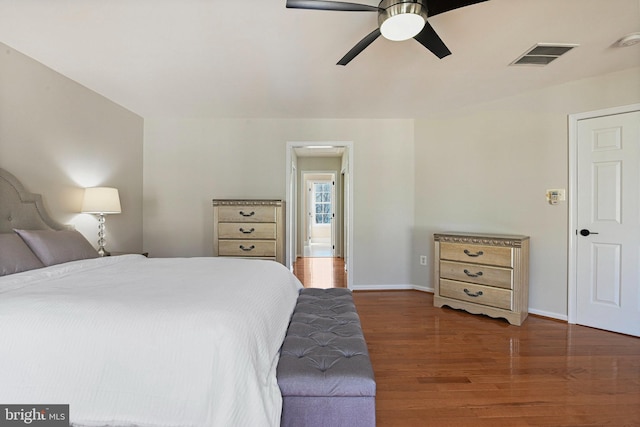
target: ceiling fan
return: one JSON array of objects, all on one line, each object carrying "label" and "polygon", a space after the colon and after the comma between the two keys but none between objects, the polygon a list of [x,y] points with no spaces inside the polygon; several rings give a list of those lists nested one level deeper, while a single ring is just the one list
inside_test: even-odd
[{"label": "ceiling fan", "polygon": [[338,61],[337,65],[346,65],[381,35],[389,40],[398,41],[413,38],[441,59],[451,54],[451,52],[428,22],[427,18],[452,10],[482,2],[488,0],[382,0],[377,7],[363,4],[326,0],[287,0],[286,7],[289,8],[340,11],[369,12],[377,12],[379,27],[366,36],[351,49],[343,58]]}]

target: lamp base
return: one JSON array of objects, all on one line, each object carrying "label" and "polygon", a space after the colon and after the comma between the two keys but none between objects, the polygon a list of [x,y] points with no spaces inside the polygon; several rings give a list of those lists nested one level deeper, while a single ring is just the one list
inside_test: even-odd
[{"label": "lamp base", "polygon": [[99,247],[98,250],[98,254],[100,257],[109,256],[112,254],[103,247]]},{"label": "lamp base", "polygon": [[112,255],[106,250],[104,246],[106,242],[105,237],[105,218],[104,214],[99,214],[98,223],[98,253],[100,257],[107,256]]}]

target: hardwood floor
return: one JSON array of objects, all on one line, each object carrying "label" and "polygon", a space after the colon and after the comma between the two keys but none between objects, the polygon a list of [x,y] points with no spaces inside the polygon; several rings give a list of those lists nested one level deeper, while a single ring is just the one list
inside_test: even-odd
[{"label": "hardwood floor", "polygon": [[433,308],[433,294],[416,291],[354,291],[354,297],[368,345],[377,383],[377,426],[476,426],[640,426],[640,339],[530,315],[521,327],[511,326],[505,321],[446,308]]},{"label": "hardwood floor", "polygon": [[[368,345],[377,383],[377,427],[403,426],[471,426],[475,427],[528,426],[640,426],[640,339],[530,315],[521,327],[509,325],[505,320],[473,315],[459,310],[433,307],[433,294],[416,291],[355,291],[354,297]],[[342,258],[298,258],[294,265],[294,273],[306,287],[346,287],[346,276]]]},{"label": "hardwood floor", "polygon": [[347,274],[344,269],[344,259],[336,257],[298,257],[293,266],[293,274],[303,283],[304,287],[311,288],[318,288],[347,287]]}]

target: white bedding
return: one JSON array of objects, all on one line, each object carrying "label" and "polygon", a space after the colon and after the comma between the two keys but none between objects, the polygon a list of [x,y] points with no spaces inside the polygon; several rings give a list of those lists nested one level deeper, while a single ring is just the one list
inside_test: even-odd
[{"label": "white bedding", "polygon": [[301,283],[284,267],[276,262],[221,258],[148,259],[139,254],[86,260],[0,277],[0,404],[70,404],[70,423],[80,426],[278,426],[280,421],[281,398],[275,375],[279,352]]}]

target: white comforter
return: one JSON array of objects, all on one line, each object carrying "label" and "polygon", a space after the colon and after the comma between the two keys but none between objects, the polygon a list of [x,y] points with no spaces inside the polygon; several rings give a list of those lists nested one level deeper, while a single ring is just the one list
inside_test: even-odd
[{"label": "white comforter", "polygon": [[39,404],[70,404],[71,424],[82,426],[279,426],[281,398],[275,375],[279,352],[301,283],[284,267],[276,262],[217,258],[147,259],[137,254],[73,262],[0,278],[0,403]]}]

